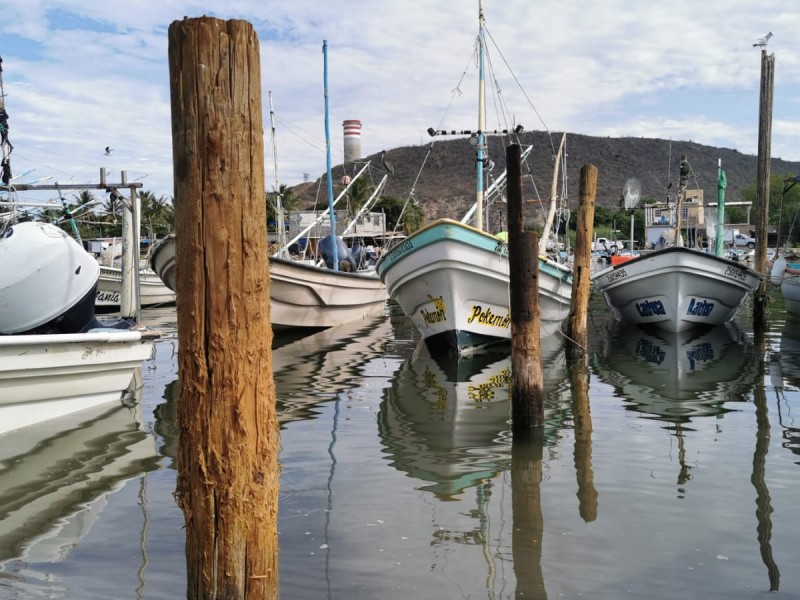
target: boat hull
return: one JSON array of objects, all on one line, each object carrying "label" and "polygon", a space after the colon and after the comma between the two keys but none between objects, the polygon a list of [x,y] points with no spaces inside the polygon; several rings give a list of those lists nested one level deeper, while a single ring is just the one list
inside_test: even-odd
[{"label": "boat hull", "polygon": [[604,270],[591,277],[594,287],[602,293],[615,318],[621,322],[639,325],[646,325],[673,332],[685,331],[696,327],[720,325],[731,320],[748,295],[758,287],[761,277],[754,271],[741,264],[698,251],[680,247],[671,247],[641,256]]},{"label": "boat hull", "polygon": [[800,317],[800,276],[794,275],[784,276],[781,282],[781,291],[784,301],[786,312],[795,317]]},{"label": "boat hull", "polygon": [[145,337],[138,331],[111,331],[53,335],[22,335],[0,336],[0,434],[121,399],[123,393],[128,387],[136,371],[152,354],[153,338]]},{"label": "boat hull", "polygon": [[[443,343],[461,353],[471,348],[510,340],[511,335],[509,301],[509,271],[508,248],[505,243],[495,237],[455,221],[445,219],[437,221],[415,233],[381,257],[377,267],[379,275],[386,284],[389,294],[412,320],[424,339],[434,344]],[[570,270],[540,257],[539,270],[539,304],[542,328],[548,331],[558,327],[569,314],[572,287]]]},{"label": "boat hull", "polygon": [[152,248],[149,261],[152,271],[156,273],[166,287],[170,290],[176,292],[175,254],[176,250],[175,234],[173,233],[160,240]]},{"label": "boat hull", "polygon": [[388,294],[385,286],[375,274],[339,272],[291,260],[270,257],[270,306],[272,327],[277,330],[302,327],[313,328],[332,327],[382,314],[385,310]]},{"label": "boat hull", "polygon": [[[292,260],[274,257],[270,258],[270,310],[273,329],[282,330],[297,328],[327,328],[381,314],[385,311],[388,294],[384,285],[374,273],[351,273],[331,270]],[[159,242],[151,254],[150,264],[166,286],[174,291],[176,285],[175,254],[175,238],[173,234]]]},{"label": "boat hull", "polygon": [[[100,272],[95,301],[95,307],[105,311],[118,310],[120,306],[120,300],[122,288],[122,272],[120,268],[102,266]],[[176,300],[175,294],[161,279],[156,273],[149,269],[142,269],[139,273],[139,286],[140,306],[145,307],[174,304]]]}]

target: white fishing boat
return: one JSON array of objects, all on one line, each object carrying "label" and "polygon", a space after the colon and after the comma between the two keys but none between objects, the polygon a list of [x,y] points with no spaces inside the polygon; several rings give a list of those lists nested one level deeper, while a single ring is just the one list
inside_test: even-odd
[{"label": "white fishing boat", "polygon": [[[697,249],[683,248],[679,219],[674,237],[676,245],[645,253],[592,275],[593,287],[602,293],[615,318],[628,324],[649,325],[668,331],[679,332],[696,327],[719,325],[730,321],[751,292],[756,290],[762,279],[761,275],[741,263]],[[677,214],[680,215],[689,171],[688,163],[683,156],[681,163],[681,180],[677,203]]]},{"label": "white fishing boat", "polygon": [[780,287],[784,303],[784,307],[788,315],[792,317],[800,317],[800,264],[793,262],[787,262],[787,258],[783,255],[779,255],[772,260],[770,271],[770,284]]},{"label": "white fishing boat", "polygon": [[[384,313],[388,296],[385,286],[373,271],[343,271],[317,265],[317,261],[306,261],[271,256],[269,260],[270,266],[270,310],[273,329],[278,330],[297,328],[320,328],[331,327]],[[175,236],[171,235],[161,240],[153,249],[150,260],[150,265],[167,288],[176,289]]]},{"label": "white fishing boat", "polygon": [[[95,302],[96,309],[104,311],[119,310],[122,287],[122,273],[120,268],[101,266]],[[156,273],[149,268],[140,270],[139,277],[139,294],[141,307],[151,307],[171,304],[175,304],[175,293],[167,287]]]},{"label": "white fishing boat", "polygon": [[789,315],[796,317],[800,317],[800,274],[791,274],[787,272],[783,277],[780,287],[783,298],[786,311]]},{"label": "white fishing boat", "polygon": [[316,328],[330,327],[361,320],[384,313],[388,297],[386,289],[382,282],[372,273],[338,271],[272,256],[270,260],[270,319],[275,330],[305,327]]},{"label": "white fishing boat", "polygon": [[[123,271],[121,263],[122,243],[113,243],[97,257],[101,267],[98,282],[95,305],[98,310],[105,312],[119,310],[121,303],[121,297],[123,282]],[[166,285],[154,270],[150,268],[148,258],[139,261],[138,288],[139,307],[151,307],[171,304],[175,304],[175,292]]]},{"label": "white fishing boat", "polygon": [[175,234],[171,233],[154,244],[150,252],[149,263],[150,268],[159,278],[166,287],[173,292],[176,292],[177,288],[175,268],[176,261],[175,256],[176,245],[175,240]]},{"label": "white fishing boat", "polygon": [[[409,235],[404,241],[382,255],[376,266],[379,276],[386,285],[390,296],[414,322],[425,339],[461,354],[477,347],[510,340],[509,279],[508,247],[504,241],[483,230],[483,207],[490,197],[502,195],[506,181],[504,173],[488,190],[484,187],[485,143],[484,51],[485,47],[483,6],[480,1],[478,45],[480,78],[479,87],[478,126],[475,144],[477,151],[477,197],[474,206],[460,221],[441,219]],[[542,328],[549,331],[557,328],[569,314],[572,289],[571,268],[539,256],[539,303]],[[467,223],[475,215],[475,227]]]},{"label": "white fishing boat", "polygon": [[602,293],[615,318],[629,324],[650,325],[669,331],[678,332],[701,326],[719,325],[730,321],[751,292],[757,288],[762,278],[759,274],[742,264],[697,250],[675,246],[642,255],[599,272],[591,278],[594,287]]},{"label": "white fishing boat", "polygon": [[46,223],[26,222],[6,227],[0,235],[0,381],[0,434],[114,401],[119,401],[142,362],[151,356],[153,342],[159,333],[144,330],[125,320],[100,322],[95,318],[94,301],[99,265],[78,243],[59,228]]}]

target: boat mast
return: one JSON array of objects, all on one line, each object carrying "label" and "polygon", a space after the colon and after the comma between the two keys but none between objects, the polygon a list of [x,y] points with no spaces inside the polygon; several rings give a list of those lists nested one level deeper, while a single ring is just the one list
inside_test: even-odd
[{"label": "boat mast", "polygon": [[279,249],[277,255],[284,255],[286,250],[286,236],[284,214],[283,210],[280,183],[278,175],[278,168],[276,138],[276,133],[272,97],[272,93],[270,89],[269,94],[270,118],[272,138],[272,146],[274,167],[275,183],[275,203],[276,221],[278,245]]},{"label": "boat mast", "polygon": [[331,160],[330,137],[329,114],[328,81],[328,67],[327,40],[323,40],[324,70],[324,89],[325,111],[326,162],[327,168],[327,180],[328,200],[330,224],[330,233],[332,241],[333,265],[333,270],[338,271],[338,265],[339,261],[335,225],[335,213],[334,208]]},{"label": "boat mast", "polygon": [[684,246],[681,233],[683,204],[685,200],[685,191],[688,184],[689,166],[686,156],[682,154],[679,169],[679,187],[677,201],[677,209],[675,231],[675,245],[680,247]]},{"label": "boat mast", "polygon": [[554,248],[557,248],[557,237],[553,231],[553,224],[555,220],[556,208],[558,196],[558,188],[559,170],[561,159],[564,153],[564,147],[567,133],[563,133],[558,152],[555,158],[555,163],[551,187],[551,191],[550,204],[543,233],[544,247],[547,248],[547,243],[552,237],[554,244]]},{"label": "boat mast", "polygon": [[476,227],[483,231],[483,220],[484,186],[483,178],[484,166],[484,143],[485,139],[484,132],[486,128],[485,107],[485,78],[484,71],[485,49],[484,23],[483,0],[479,0],[479,33],[478,37],[479,53],[479,77],[478,110],[477,155],[477,188],[476,211]]}]

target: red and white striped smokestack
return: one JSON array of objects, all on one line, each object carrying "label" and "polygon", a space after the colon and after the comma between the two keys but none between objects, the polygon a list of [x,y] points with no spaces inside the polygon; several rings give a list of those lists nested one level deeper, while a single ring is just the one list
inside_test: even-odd
[{"label": "red and white striped smokestack", "polygon": [[344,163],[353,162],[361,158],[361,130],[362,124],[360,120],[351,119],[343,121]]}]

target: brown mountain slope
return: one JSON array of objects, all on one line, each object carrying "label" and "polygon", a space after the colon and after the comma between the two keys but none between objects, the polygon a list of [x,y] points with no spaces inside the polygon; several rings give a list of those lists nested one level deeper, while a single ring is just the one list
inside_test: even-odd
[{"label": "brown mountain slope", "polygon": [[[691,142],[646,138],[613,138],[566,134],[568,196],[577,205],[581,167],[588,162],[598,167],[597,201],[600,206],[617,208],[626,179],[634,177],[641,181],[641,198],[650,196],[660,200],[666,196],[668,183],[677,184],[679,159],[685,154],[692,167],[696,182],[690,182],[689,187],[704,189],[706,200],[716,199],[717,164],[720,158],[728,180],[726,201],[737,201],[742,187],[755,184],[757,171],[757,157],[730,149],[707,146]],[[425,207],[428,218],[447,216],[458,219],[473,202],[475,194],[475,152],[466,138],[453,139],[437,138],[434,144],[396,148],[385,152],[386,160],[393,170],[387,185],[386,195],[404,199],[408,196],[417,177],[414,197]],[[554,156],[561,138],[561,133],[528,132],[521,135],[522,146],[532,144],[534,148],[529,164],[540,198],[548,198],[551,185]],[[489,138],[488,148],[491,161],[495,164],[489,178],[501,174],[505,165],[506,141],[498,136]],[[800,173],[800,163],[773,158],[771,164],[772,175],[795,175]],[[324,181],[324,175],[322,179],[295,187],[295,191],[308,203]],[[526,185],[526,198],[536,198],[536,189]],[[374,166],[381,165],[379,154],[368,157]],[[338,181],[342,173],[341,165],[334,170],[334,180]],[[424,160],[425,168],[420,172]]]}]

